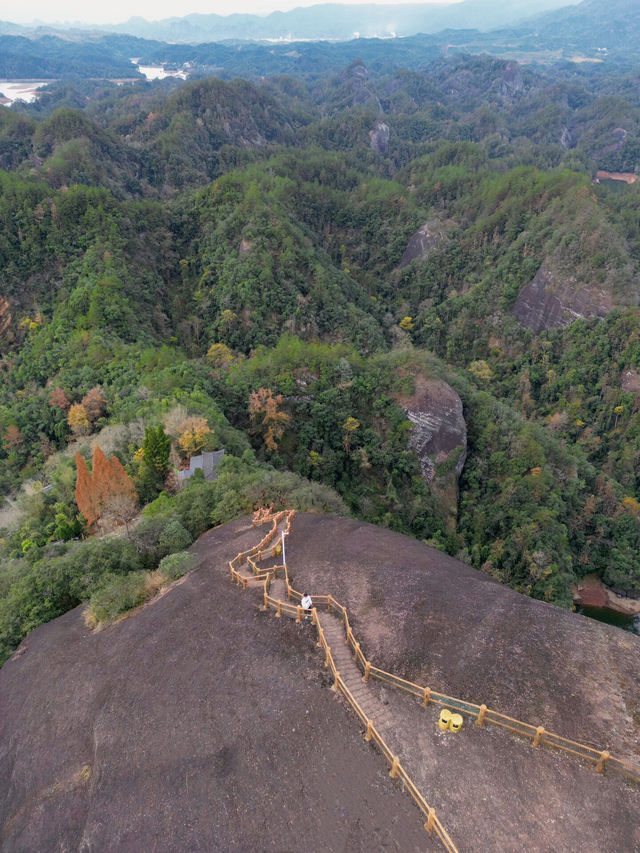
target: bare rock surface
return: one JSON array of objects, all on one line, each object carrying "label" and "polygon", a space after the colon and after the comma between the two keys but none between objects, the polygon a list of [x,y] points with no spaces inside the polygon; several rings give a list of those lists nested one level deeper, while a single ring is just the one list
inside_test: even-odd
[{"label": "bare rock surface", "polygon": [[427,223],[415,232],[410,239],[399,263],[399,269],[407,266],[416,259],[425,260],[433,250],[442,245],[444,238],[442,231],[432,224]]},{"label": "bare rock surface", "polygon": [[512,99],[524,91],[525,87],[520,67],[517,62],[509,62],[502,75],[500,81],[500,90],[502,95],[507,98]]},{"label": "bare rock surface", "polygon": [[377,153],[383,155],[387,153],[390,134],[390,129],[388,125],[381,121],[376,121],[373,129],[369,131],[371,149]]},{"label": "bare rock surface", "polygon": [[[2,851],[280,851],[320,850],[359,853],[381,850],[421,851],[442,849],[423,831],[421,818],[404,791],[388,779],[388,766],[364,740],[357,719],[331,691],[310,626],[259,612],[257,597],[230,584],[226,560],[255,543],[258,533],[243,519],[208,532],[192,546],[200,566],[160,599],[95,635],[85,629],[80,608],[34,631],[0,673],[0,834]],[[313,593],[330,592],[351,609],[354,631],[373,662],[451,695],[473,700],[638,761],[640,638],[519,595],[469,567],[412,539],[353,520],[304,514],[295,517],[286,551],[295,586]],[[465,725],[457,736],[436,731],[437,712],[385,686],[379,698],[401,744],[403,761],[461,851],[601,853],[640,851],[640,792],[610,774],[598,775],[571,758],[532,746],[500,731]]]},{"label": "bare rock surface", "polygon": [[621,384],[622,390],[626,393],[633,393],[635,394],[640,393],[640,373],[633,369],[629,368],[622,373],[621,378]]},{"label": "bare rock surface", "polygon": [[7,299],[3,297],[0,297],[0,346],[4,343],[9,343],[13,341],[14,337],[12,331],[12,318],[11,307]]},{"label": "bare rock surface", "polygon": [[575,278],[568,275],[561,277],[543,264],[532,281],[521,290],[513,309],[514,316],[522,325],[532,329],[536,334],[544,330],[566,327],[579,318],[605,317],[613,308],[612,296],[606,290],[591,285],[583,286]]},{"label": "bare rock surface", "polygon": [[445,503],[449,515],[454,519],[457,509],[457,487],[467,454],[467,431],[462,402],[457,392],[441,379],[418,376],[416,380],[415,393],[410,397],[398,398],[398,402],[403,406],[412,425],[410,444],[418,457],[423,477],[432,487]]},{"label": "bare rock surface", "polygon": [[[373,663],[440,692],[480,703],[517,718],[640,763],[640,637],[516,593],[475,570],[414,540],[352,520],[296,516],[288,545],[288,559],[295,573],[295,586],[318,594],[330,590],[352,612],[354,633]],[[640,851],[640,791],[612,775],[600,775],[566,755],[539,748],[497,729],[477,728],[467,721],[459,735],[443,734],[436,729],[437,707],[422,708],[413,698],[385,687],[388,705],[404,737],[403,759],[419,788],[436,809],[459,849],[526,853]],[[321,553],[317,548],[318,536],[324,543]]]},{"label": "bare rock surface", "polygon": [[272,851],[282,853],[308,849],[308,837],[315,849],[345,853],[368,853],[372,850],[422,851],[431,848],[415,807],[390,780],[381,759],[362,738],[356,723],[329,691],[310,625],[302,626],[258,611],[256,598],[229,583],[226,560],[256,542],[257,532],[244,520],[207,533],[193,548],[203,561],[181,584],[131,617],[93,635],[84,626],[81,607],[31,633],[20,654],[0,669],[0,849],[5,853],[48,851],[181,853],[185,851]]}]

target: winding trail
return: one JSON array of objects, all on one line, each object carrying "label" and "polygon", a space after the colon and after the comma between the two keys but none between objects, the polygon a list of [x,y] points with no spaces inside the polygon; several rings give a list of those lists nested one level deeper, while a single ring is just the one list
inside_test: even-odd
[{"label": "winding trail", "polygon": [[[435,834],[448,853],[457,853],[457,849],[430,805],[409,776],[408,769],[418,778],[425,780],[424,758],[410,734],[402,729],[387,703],[384,692],[369,683],[372,678],[417,697],[423,707],[433,704],[451,712],[461,713],[474,720],[477,728],[492,724],[531,741],[532,747],[550,746],[587,762],[596,772],[614,771],[634,781],[640,781],[640,767],[610,755],[608,751],[596,749],[502,714],[492,709],[446,695],[406,680],[376,667],[366,658],[352,631],[347,610],[330,595],[313,594],[312,621],[318,635],[318,645],[325,653],[325,663],[333,677],[332,689],[341,693],[361,721],[366,741],[373,741],[390,765],[390,776],[400,782],[423,814],[426,831]],[[252,548],[239,554],[229,562],[231,578],[245,589],[257,588],[263,591],[263,609],[273,609],[277,617],[287,616],[301,622],[304,617],[300,601],[303,595],[291,585],[283,549],[295,510],[276,512],[263,508],[254,514],[253,527],[270,523],[270,531]]]},{"label": "winding trail", "polygon": [[[369,682],[369,666],[353,636],[345,609],[330,597],[315,595],[312,619],[318,633],[318,646],[325,650],[325,666],[330,667],[334,680],[332,689],[342,693],[363,724],[365,740],[374,742],[391,766],[389,776],[398,780],[421,810],[425,819],[425,829],[431,834],[435,834],[448,853],[459,853],[431,807],[406,772],[404,765],[411,763],[412,756],[404,754],[401,737],[396,723],[390,711]],[[278,617],[286,616],[300,622],[304,617],[301,605],[291,603],[291,599],[299,601],[303,595],[291,586],[286,564],[276,562],[282,554],[282,543],[289,530],[296,511],[292,510],[275,513],[259,509],[254,515],[253,526],[271,522],[271,529],[254,547],[237,555],[229,564],[232,580],[245,589],[262,587],[265,609],[274,608]],[[364,678],[358,665],[358,659],[364,664],[365,673]],[[326,605],[327,610],[320,615],[318,608]],[[355,642],[354,655],[350,648]]]}]

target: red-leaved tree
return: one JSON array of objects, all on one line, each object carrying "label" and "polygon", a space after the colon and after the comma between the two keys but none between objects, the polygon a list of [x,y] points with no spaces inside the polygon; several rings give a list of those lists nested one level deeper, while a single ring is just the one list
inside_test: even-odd
[{"label": "red-leaved tree", "polygon": [[92,472],[90,473],[84,459],[80,453],[76,453],[77,478],[75,495],[78,508],[85,518],[90,529],[106,514],[113,516],[113,506],[122,508],[125,503],[131,510],[121,515],[130,515],[138,503],[134,484],[115,455],[108,459],[100,448],[96,446],[93,453]]}]

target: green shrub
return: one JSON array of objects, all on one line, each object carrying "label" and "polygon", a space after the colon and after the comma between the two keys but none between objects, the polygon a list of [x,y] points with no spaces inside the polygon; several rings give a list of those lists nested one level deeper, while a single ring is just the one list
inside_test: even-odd
[{"label": "green shrub", "polygon": [[167,581],[173,581],[178,579],[188,572],[192,568],[194,561],[193,555],[186,551],[180,551],[166,556],[160,561],[159,568],[159,572],[164,576]]},{"label": "green shrub", "polygon": [[123,576],[113,575],[106,577],[104,585],[91,597],[89,610],[91,622],[107,622],[112,620],[122,613],[139,605],[145,600],[147,588],[147,573],[143,571],[137,571]]},{"label": "green shrub", "polygon": [[163,529],[159,537],[159,544],[162,551],[166,554],[171,554],[185,549],[194,542],[192,537],[188,530],[183,526],[179,520],[175,519],[170,521]]}]

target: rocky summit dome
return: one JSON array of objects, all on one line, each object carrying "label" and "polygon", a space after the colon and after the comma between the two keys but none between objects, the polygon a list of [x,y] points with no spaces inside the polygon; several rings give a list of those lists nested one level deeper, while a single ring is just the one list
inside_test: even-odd
[{"label": "rocky summit dome", "polygon": [[[338,694],[332,692],[312,625],[260,611],[261,594],[231,585],[227,561],[261,537],[245,518],[208,532],[193,546],[199,567],[166,593],[130,616],[94,634],[85,627],[81,607],[34,631],[0,672],[0,820],[3,851],[87,851],[296,850],[350,851],[443,849],[424,831],[420,814],[398,783],[391,780],[383,757],[362,738],[362,725]],[[287,544],[287,560],[295,588],[333,595],[349,609],[355,634],[373,663],[442,692],[479,703],[638,763],[640,639],[518,594],[417,541],[349,519],[296,515]],[[599,774],[570,756],[539,748],[493,727],[477,728],[468,719],[458,735],[437,730],[438,709],[372,680],[369,686],[411,777],[436,812],[460,851],[633,851],[640,847],[640,792],[612,773]]]}]

